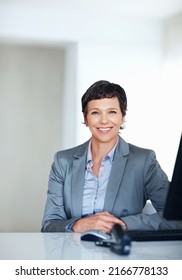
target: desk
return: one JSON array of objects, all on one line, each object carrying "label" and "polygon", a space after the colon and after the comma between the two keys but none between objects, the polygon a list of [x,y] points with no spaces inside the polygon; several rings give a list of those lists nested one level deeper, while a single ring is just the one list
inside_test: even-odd
[{"label": "desk", "polygon": [[99,247],[94,244],[94,242],[80,241],[80,234],[76,233],[0,233],[0,259],[4,260],[61,260],[112,260],[127,259],[134,260],[168,260],[182,260],[182,241],[137,242],[132,242],[131,253],[127,256],[121,256],[111,252],[109,248]]}]

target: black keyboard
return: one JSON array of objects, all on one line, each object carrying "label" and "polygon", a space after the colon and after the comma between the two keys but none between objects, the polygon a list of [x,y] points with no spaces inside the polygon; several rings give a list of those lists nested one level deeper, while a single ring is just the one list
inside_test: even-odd
[{"label": "black keyboard", "polygon": [[132,241],[165,241],[178,240],[182,240],[182,231],[181,229],[179,230],[128,230],[127,233],[131,238]]}]

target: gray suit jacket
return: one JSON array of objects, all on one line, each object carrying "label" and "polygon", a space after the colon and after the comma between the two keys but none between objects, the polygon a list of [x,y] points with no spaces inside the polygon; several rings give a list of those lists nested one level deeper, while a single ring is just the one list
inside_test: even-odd
[{"label": "gray suit jacket", "polygon": [[[104,210],[109,212],[122,219],[127,225],[129,229],[146,229],[179,228],[179,223],[166,221],[162,216],[164,206],[169,184],[166,174],[164,173],[156,159],[155,154],[152,150],[137,147],[127,143],[120,137],[115,152],[113,163],[105,197]],[[70,149],[57,152],[55,155],[50,174],[46,205],[42,225],[42,232],[57,231],[65,231],[66,226],[77,219],[81,217],[85,170],[89,140],[88,142]],[[147,215],[141,212],[149,198],[157,212],[151,215]]]}]

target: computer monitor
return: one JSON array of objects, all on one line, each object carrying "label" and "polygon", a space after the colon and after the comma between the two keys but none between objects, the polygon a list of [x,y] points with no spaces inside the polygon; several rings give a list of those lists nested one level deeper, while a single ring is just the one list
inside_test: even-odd
[{"label": "computer monitor", "polygon": [[164,218],[168,220],[182,220],[182,134],[181,136],[179,146],[177,153],[176,159],[173,172],[172,178],[167,196],[164,211]]}]

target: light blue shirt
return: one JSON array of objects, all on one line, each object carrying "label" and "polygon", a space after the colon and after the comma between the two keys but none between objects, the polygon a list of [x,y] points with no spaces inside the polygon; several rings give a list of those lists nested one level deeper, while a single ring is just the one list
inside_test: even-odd
[{"label": "light blue shirt", "polygon": [[90,215],[99,212],[103,211],[106,190],[110,174],[115,150],[117,143],[116,144],[113,148],[102,160],[100,168],[98,177],[93,173],[92,168],[93,164],[92,160],[91,145],[91,139],[90,141],[87,156],[87,161],[85,175],[84,191],[83,196],[82,216]]}]

